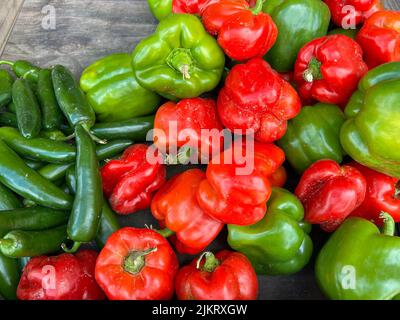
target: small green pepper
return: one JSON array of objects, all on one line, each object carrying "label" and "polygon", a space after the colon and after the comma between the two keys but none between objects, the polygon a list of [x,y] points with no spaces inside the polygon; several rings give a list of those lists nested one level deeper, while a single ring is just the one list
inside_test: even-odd
[{"label": "small green pepper", "polygon": [[286,157],[293,168],[300,174],[304,172],[310,165],[319,160],[326,159],[331,159],[339,163],[341,163],[345,154],[340,142],[340,130],[345,120],[344,114],[338,106],[319,103],[315,105],[303,107],[299,115],[295,118],[289,121],[285,136],[277,144],[285,151]]},{"label": "small green pepper", "polygon": [[196,16],[187,14],[172,14],[160,22],[154,34],[141,41],[134,50],[132,56],[132,63],[135,75],[139,83],[145,88],[173,100],[196,97],[215,88],[221,80],[225,62],[225,55],[214,38],[206,32],[200,20]]},{"label": "small green pepper", "polygon": [[[15,194],[10,190],[0,183],[0,211],[18,208],[21,207],[21,203]],[[1,225],[0,228],[1,230]]]},{"label": "small green pepper", "polygon": [[160,21],[167,17],[168,16],[172,13],[172,0],[147,0],[150,10],[155,18]]},{"label": "small green pepper", "polygon": [[233,249],[243,253],[247,256],[258,274],[279,275],[293,274],[301,270],[309,261],[311,257],[313,246],[311,239],[308,234],[311,230],[311,226],[304,222],[304,209],[299,199],[288,191],[280,188],[273,188],[272,195],[268,202],[268,210],[264,218],[259,222],[253,225],[245,226],[228,225],[228,243]]},{"label": "small green pepper", "polygon": [[12,98],[12,87],[14,80],[10,74],[5,70],[0,70],[0,108],[1,108],[7,105],[11,102]]},{"label": "small green pepper", "polygon": [[28,81],[36,83],[38,81],[40,68],[36,66],[30,62],[25,60],[18,60],[14,62],[5,60],[1,60],[0,65],[6,64],[11,66],[14,72],[17,77],[27,79]]},{"label": "small green pepper", "polygon": [[85,93],[90,104],[96,113],[98,122],[103,122],[107,121],[112,122],[128,120],[140,116],[151,114],[155,112],[160,103],[160,97],[156,94],[146,89],[139,85],[133,73],[130,54],[118,53],[110,55],[95,62],[83,71],[80,81],[80,86]]},{"label": "small green pepper", "polygon": [[17,120],[19,131],[21,132],[22,136],[29,139],[38,136],[41,129],[41,116],[40,107],[36,97],[28,81],[24,79],[17,79],[14,83],[12,89],[12,96],[14,104],[15,104]]}]

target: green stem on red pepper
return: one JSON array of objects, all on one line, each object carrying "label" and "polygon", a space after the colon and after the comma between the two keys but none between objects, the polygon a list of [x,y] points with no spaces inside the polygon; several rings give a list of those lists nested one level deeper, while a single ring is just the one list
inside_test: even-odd
[{"label": "green stem on red pepper", "polygon": [[314,57],[310,60],[310,62],[307,69],[304,71],[303,76],[303,77],[305,81],[310,83],[316,80],[320,80],[323,79],[322,72],[321,74],[321,69],[322,63],[319,61]]},{"label": "green stem on red pepper", "polygon": [[[219,260],[218,260],[212,252],[204,252],[202,254],[197,261],[196,266],[197,269],[208,272],[213,272],[220,264]],[[204,257],[205,259],[205,261],[203,265],[201,267],[201,263],[202,261]]]}]

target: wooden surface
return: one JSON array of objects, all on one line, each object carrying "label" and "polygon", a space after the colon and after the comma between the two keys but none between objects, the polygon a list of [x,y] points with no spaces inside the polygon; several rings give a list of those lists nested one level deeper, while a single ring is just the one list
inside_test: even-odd
[{"label": "wooden surface", "polygon": [[[28,59],[42,66],[47,66],[61,63],[71,67],[77,75],[86,66],[98,58],[114,52],[130,52],[138,41],[153,31],[157,22],[148,10],[146,0],[25,0],[21,9],[22,0],[0,0],[0,53],[3,59]],[[285,277],[260,277],[260,299],[322,299],[323,297],[314,280],[313,262],[308,267],[297,275]],[[132,216],[121,218],[121,222],[126,225],[141,227],[145,224],[155,223],[152,219],[150,212],[146,211]],[[53,5],[56,13],[56,25],[55,30],[47,30],[42,28],[42,19],[47,17],[42,11],[45,5]],[[216,242],[212,245],[211,249],[216,250],[225,246],[226,232],[225,230]],[[313,234],[313,238],[318,247],[322,245],[327,236],[316,230]],[[385,2],[388,8],[400,10],[400,0],[393,0]],[[168,172],[169,176],[188,168],[176,167]],[[193,258],[184,256],[179,259],[185,264]],[[8,38],[7,44],[3,43]],[[319,250],[317,246],[315,253]]]}]

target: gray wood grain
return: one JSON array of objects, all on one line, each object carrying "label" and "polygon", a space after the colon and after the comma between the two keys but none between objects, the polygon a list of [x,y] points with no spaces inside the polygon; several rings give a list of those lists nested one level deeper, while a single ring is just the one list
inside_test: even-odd
[{"label": "gray wood grain", "polygon": [[0,10],[0,57],[2,53],[18,16],[19,12],[22,7],[24,0],[14,0],[10,1],[2,0]]},{"label": "gray wood grain", "polygon": [[386,1],[384,0],[385,7],[392,10],[400,10],[400,0],[386,0]]}]

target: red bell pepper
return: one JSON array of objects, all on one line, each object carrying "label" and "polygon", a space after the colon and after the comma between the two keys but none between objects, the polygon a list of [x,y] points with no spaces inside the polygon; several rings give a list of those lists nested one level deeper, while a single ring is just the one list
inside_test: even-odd
[{"label": "red bell pepper", "polygon": [[365,21],[365,23],[357,35],[356,40],[361,46],[364,52],[365,60],[370,69],[371,69],[381,64],[389,62],[400,61],[400,11],[380,11],[375,13]]},{"label": "red bell pepper", "polygon": [[[193,98],[191,99],[185,99],[176,104],[173,102],[167,102],[159,108],[156,114],[154,125],[154,144],[165,153],[169,153],[171,148],[177,149],[183,146],[189,147],[197,152],[200,158],[206,162],[215,154],[219,153],[223,147],[223,138],[220,134],[223,128],[217,114],[216,104],[212,99]],[[208,135],[203,131],[207,130],[214,131],[215,135]],[[174,121],[176,123],[176,127],[171,126]]]},{"label": "red bell pepper", "polygon": [[151,210],[154,217],[161,222],[161,225],[174,232],[177,238],[175,245],[180,253],[196,254],[204,250],[217,236],[223,227],[223,224],[208,216],[199,206],[196,196],[198,187],[201,181],[205,179],[205,173],[198,169],[191,169],[177,175],[170,180],[157,192],[152,201],[151,206]]},{"label": "red bell pepper", "polygon": [[97,256],[97,252],[90,250],[83,250],[74,255],[67,253],[50,257],[42,256],[31,258],[23,271],[17,290],[17,297],[21,300],[105,300],[105,295],[95,280],[95,265]]},{"label": "red bell pepper", "polygon": [[363,202],[366,192],[366,181],[362,174],[355,168],[347,165],[340,167],[334,160],[320,160],[311,165],[303,174],[297,187],[295,193],[303,203],[305,210],[305,221],[314,224],[320,224],[322,229],[328,232],[334,231],[350,214],[354,210]]},{"label": "red bell pepper", "polygon": [[245,64],[239,64],[233,67],[228,75],[224,86],[220,92],[217,105],[220,118],[223,124],[232,131],[237,130],[248,130],[255,133],[255,139],[262,142],[272,142],[278,140],[285,134],[287,126],[287,120],[293,118],[300,112],[301,106],[301,101],[294,88],[287,82],[262,59],[257,58],[251,60]]},{"label": "red bell pepper", "polygon": [[[353,22],[357,25],[363,22],[374,13],[384,8],[380,1],[381,0],[323,0],[328,6],[330,10],[332,20],[337,26],[342,27],[344,26],[343,23],[349,24],[349,23]],[[346,10],[346,6],[351,6],[353,10]]]},{"label": "red bell pepper", "polygon": [[113,210],[118,213],[124,215],[133,213],[139,210],[145,209],[150,207],[151,199],[156,190],[158,190],[166,180],[166,169],[162,162],[161,156],[156,150],[154,153],[156,157],[161,157],[156,161],[148,161],[146,157],[150,147],[143,144],[136,144],[126,149],[121,158],[116,160],[111,160],[101,168],[101,172],[103,184],[103,190],[108,199]]},{"label": "red bell pepper", "polygon": [[203,22],[208,32],[217,36],[218,42],[226,54],[231,58],[238,61],[243,61],[257,57],[263,57],[274,44],[277,38],[278,30],[275,24],[270,16],[262,11],[263,0],[258,0],[254,8],[250,8],[248,2],[243,0],[222,0],[207,5],[202,13]]},{"label": "red bell pepper", "polygon": [[352,39],[343,35],[330,35],[313,40],[305,45],[299,52],[295,65],[294,77],[300,96],[304,102],[310,103],[314,100],[325,103],[333,104],[337,104],[344,107],[355,90],[361,77],[369,70],[363,59],[363,55],[361,47]]},{"label": "red bell pepper", "polygon": [[287,178],[287,174],[286,169],[282,166],[281,165],[269,178],[269,180],[272,187],[277,187],[281,188],[286,184]]},{"label": "red bell pepper", "polygon": [[112,234],[107,241],[105,246],[100,253],[96,263],[95,274],[97,282],[104,291],[110,300],[165,300],[173,298],[174,288],[174,279],[179,267],[176,255],[167,240],[154,230],[125,227]]},{"label": "red bell pepper", "polygon": [[358,216],[369,220],[375,223],[379,226],[383,226],[383,221],[380,213],[385,212],[391,215],[396,222],[400,222],[400,204],[399,191],[397,188],[399,180],[395,178],[373,170],[353,161],[350,165],[360,171],[366,180],[367,186],[366,196],[362,204],[351,213],[351,216]]},{"label": "red bell pepper", "polygon": [[219,0],[173,0],[172,3],[172,11],[175,13],[184,13],[201,15],[201,14],[207,5],[214,2],[216,2]]},{"label": "red bell pepper", "polygon": [[[224,250],[218,253],[214,256],[211,252],[206,252],[198,259],[193,260],[191,264],[180,269],[176,278],[176,293],[179,300],[253,300],[257,299],[258,293],[258,282],[256,274],[249,260],[241,253]],[[205,256],[205,261],[202,260]]]},{"label": "red bell pepper", "polygon": [[[201,181],[198,191],[197,196],[200,207],[208,214],[212,217],[226,224],[245,225],[250,225],[255,223],[262,219],[266,212],[266,204],[271,194],[271,189],[269,178],[283,163],[285,157],[283,151],[273,144],[262,144],[255,141],[254,148],[254,152],[247,151],[245,144],[235,144],[213,159],[208,165],[206,175],[208,179]],[[238,154],[244,155],[244,159],[239,159]]]}]

